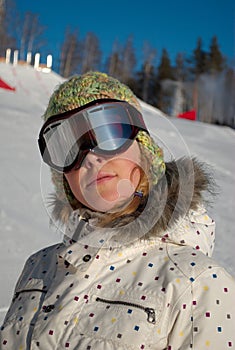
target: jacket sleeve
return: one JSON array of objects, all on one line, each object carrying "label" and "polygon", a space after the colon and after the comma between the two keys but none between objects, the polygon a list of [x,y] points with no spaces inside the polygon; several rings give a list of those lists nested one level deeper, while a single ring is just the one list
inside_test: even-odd
[{"label": "jacket sleeve", "polygon": [[21,272],[16,282],[12,296],[12,300],[11,301],[8,309],[6,315],[5,315],[3,324],[8,321],[9,317],[14,313],[14,307],[15,307],[14,303],[17,293],[17,291],[21,289],[22,283],[25,284],[24,280],[27,281],[29,276],[30,268],[31,257],[29,257],[25,263]]},{"label": "jacket sleeve", "polygon": [[197,278],[180,298],[173,310],[173,315],[174,324],[172,324],[168,339],[168,345],[167,350],[222,350],[235,349],[235,309],[234,305],[235,289],[235,281],[222,267],[209,267]]}]

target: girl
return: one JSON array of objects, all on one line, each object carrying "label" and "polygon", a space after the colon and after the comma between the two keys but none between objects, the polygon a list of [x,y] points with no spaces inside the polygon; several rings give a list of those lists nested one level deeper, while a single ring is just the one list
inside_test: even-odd
[{"label": "girl", "polygon": [[234,334],[234,309],[232,305],[235,289],[234,279],[211,258],[214,244],[215,223],[208,216],[204,207],[203,193],[210,189],[211,181],[204,165],[195,159],[183,158],[165,163],[162,150],[151,137],[144,123],[138,101],[129,88],[114,78],[98,72],[90,72],[80,76],[76,76],[61,84],[51,97],[44,115],[45,121],[39,135],[39,147],[43,160],[51,167],[55,193],[53,197],[53,219],[63,224],[66,229],[63,242],[46,248],[32,255],[27,261],[16,286],[13,300],[1,330],[1,350],[27,349],[112,350],[132,349],[175,350],[233,349],[235,345]]}]

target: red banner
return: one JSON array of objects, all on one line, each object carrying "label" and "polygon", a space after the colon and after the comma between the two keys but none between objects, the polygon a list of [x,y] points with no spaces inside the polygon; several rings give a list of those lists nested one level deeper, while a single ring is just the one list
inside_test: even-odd
[{"label": "red banner", "polygon": [[190,110],[192,111],[188,111],[183,113],[178,114],[177,118],[181,118],[190,120],[195,121],[196,119],[196,111],[194,110]]},{"label": "red banner", "polygon": [[15,89],[16,88],[12,87],[5,82],[0,78],[0,88],[2,88],[8,90],[15,91]]}]

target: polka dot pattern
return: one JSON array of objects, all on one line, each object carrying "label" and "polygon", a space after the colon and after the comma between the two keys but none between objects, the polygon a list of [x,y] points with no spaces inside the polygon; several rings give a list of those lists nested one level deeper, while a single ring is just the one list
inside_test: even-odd
[{"label": "polka dot pattern", "polygon": [[214,242],[214,223],[202,209],[197,212],[192,212],[171,232],[166,232],[160,237],[139,241],[122,247],[96,248],[88,244],[76,243],[65,237],[63,243],[46,248],[31,256],[27,262],[16,286],[14,298],[0,332],[0,349],[5,350],[29,350],[29,344],[32,350],[68,349],[101,350],[148,349],[163,350],[217,349],[221,350],[234,349],[235,345],[234,333],[235,325],[235,317],[233,304],[235,289],[234,279],[210,257]]}]

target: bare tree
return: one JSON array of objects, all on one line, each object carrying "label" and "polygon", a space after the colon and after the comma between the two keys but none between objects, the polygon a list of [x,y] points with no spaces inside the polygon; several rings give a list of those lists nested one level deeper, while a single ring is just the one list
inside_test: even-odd
[{"label": "bare tree", "polygon": [[89,32],[86,36],[84,41],[83,54],[82,62],[81,71],[82,74],[90,70],[94,70],[98,69],[101,63],[101,56],[102,56],[98,37],[93,33]]},{"label": "bare tree", "polygon": [[112,51],[111,55],[108,57],[106,65],[108,74],[116,78],[118,78],[121,76],[122,66],[121,49],[120,45],[116,39],[113,44]]},{"label": "bare tree", "polygon": [[150,47],[149,43],[145,42],[143,48],[143,55],[144,59],[143,70],[143,88],[142,97],[144,101],[148,101],[149,88],[151,75],[153,71],[153,67],[154,61],[156,57],[156,50]]},{"label": "bare tree", "polygon": [[20,55],[20,59],[24,59],[28,51],[29,52],[34,52],[40,49],[45,43],[45,42],[42,38],[43,32],[44,34],[45,28],[40,23],[39,19],[39,15],[31,12],[26,12],[22,20],[21,21],[22,25],[17,28],[18,34],[19,32]]},{"label": "bare tree", "polygon": [[59,71],[62,76],[66,78],[67,78],[74,73],[75,73],[81,61],[82,54],[81,51],[81,44],[79,40],[78,39],[78,32],[77,28],[74,32],[71,32],[69,28],[66,29],[65,38],[61,48],[60,61],[60,67]]},{"label": "bare tree", "polygon": [[136,60],[135,53],[133,45],[133,37],[130,35],[127,39],[127,40],[123,48],[122,55],[122,67],[121,78],[122,82],[127,83],[133,78],[135,65],[136,65]]},{"label": "bare tree", "polygon": [[3,53],[3,52],[6,47],[6,22],[5,18],[6,18],[5,0],[0,0],[0,54],[2,57]]},{"label": "bare tree", "polygon": [[11,32],[10,29],[12,25],[12,19],[15,17],[12,15],[12,11],[14,11],[14,2],[10,0],[7,2],[4,0],[0,0],[0,56],[5,56],[6,49],[9,48],[15,48],[16,42],[15,38],[13,37]]}]

